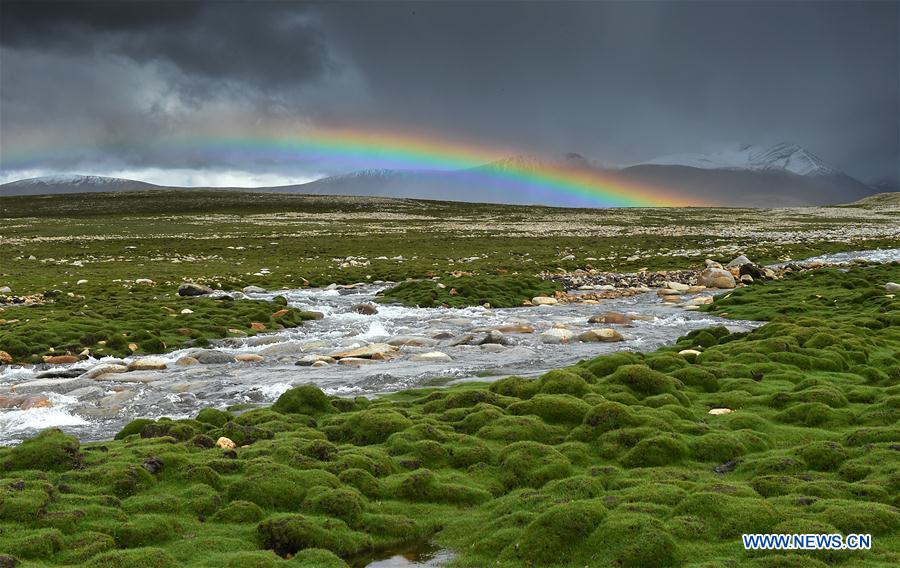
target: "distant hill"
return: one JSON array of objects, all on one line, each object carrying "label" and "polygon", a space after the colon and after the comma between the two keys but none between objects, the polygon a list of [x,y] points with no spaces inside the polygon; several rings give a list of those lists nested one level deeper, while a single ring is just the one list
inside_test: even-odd
[{"label": "distant hill", "polygon": [[[585,195],[548,186],[517,183],[517,174],[526,179],[550,166],[588,174],[597,174],[614,185],[642,184],[687,200],[732,207],[766,207],[843,204],[857,201],[878,192],[876,188],[858,181],[799,146],[784,143],[772,147],[742,146],[710,154],[683,154],[663,157],[624,167],[602,166],[574,152],[557,157],[515,156],[478,167],[457,171],[368,169],[327,177],[308,183],[276,187],[242,188],[220,188],[247,191],[376,197],[394,197],[452,201],[581,207],[595,207],[596,201]],[[31,195],[61,193],[112,192],[160,189],[157,185],[127,179],[72,175],[27,179],[0,185],[0,195]]]},{"label": "distant hill", "polygon": [[72,175],[58,175],[24,179],[0,185],[0,196],[54,194],[67,193],[142,191],[140,190],[161,189],[162,186],[128,179],[86,175],[70,174]]},{"label": "distant hill", "polygon": [[888,192],[886,193],[881,193],[869,196],[850,204],[850,206],[881,207],[887,206],[900,207],[900,192]]}]

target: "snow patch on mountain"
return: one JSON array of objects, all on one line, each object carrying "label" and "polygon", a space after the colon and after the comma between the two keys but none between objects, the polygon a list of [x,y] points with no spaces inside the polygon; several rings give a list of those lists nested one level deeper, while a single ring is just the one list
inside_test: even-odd
[{"label": "snow patch on mountain", "polygon": [[678,154],[660,157],[633,165],[671,165],[692,167],[702,169],[719,169],[765,171],[785,171],[804,176],[827,176],[841,173],[809,151],[795,144],[781,143],[768,148],[755,145],[742,145],[707,154],[695,153]]}]

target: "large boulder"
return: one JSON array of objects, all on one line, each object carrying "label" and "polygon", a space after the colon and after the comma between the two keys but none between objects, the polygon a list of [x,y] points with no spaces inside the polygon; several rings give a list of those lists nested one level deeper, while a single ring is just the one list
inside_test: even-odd
[{"label": "large boulder", "polygon": [[368,303],[355,304],[351,309],[355,312],[362,315],[376,315],[378,312],[377,308],[373,305]]},{"label": "large boulder", "polygon": [[698,278],[698,284],[711,288],[729,289],[734,288],[736,284],[734,276],[727,270],[716,268],[705,268],[700,274]]},{"label": "large boulder", "polygon": [[764,269],[752,263],[747,263],[740,266],[739,273],[741,277],[746,276],[750,276],[754,280],[761,280],[767,278],[766,271],[765,273]]},{"label": "large boulder", "polygon": [[179,296],[198,296],[213,294],[213,289],[207,286],[193,283],[182,283],[179,287],[177,292]]}]

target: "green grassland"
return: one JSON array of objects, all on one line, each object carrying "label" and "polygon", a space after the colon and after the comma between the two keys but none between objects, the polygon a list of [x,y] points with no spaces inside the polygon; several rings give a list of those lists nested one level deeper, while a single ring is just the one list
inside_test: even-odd
[{"label": "green grassland", "polygon": [[[22,566],[290,566],[325,567],[360,566],[383,550],[414,549],[428,539],[455,551],[454,567],[517,566],[759,566],[764,567],[897,566],[900,559],[900,299],[884,293],[884,282],[900,280],[900,264],[802,273],[777,282],[766,282],[722,296],[708,309],[737,317],[771,320],[753,332],[735,334],[722,327],[692,332],[672,346],[650,354],[620,353],[593,359],[531,379],[509,377],[493,383],[407,391],[375,400],[328,397],[311,385],[287,391],[271,408],[204,410],[193,420],[134,421],[110,442],[84,444],[53,429],[12,449],[0,449],[0,552],[0,565],[18,559]],[[741,533],[872,533],[871,551],[744,552]],[[219,436],[230,437],[240,446],[232,451],[212,447]],[[709,415],[710,408],[734,409],[729,415]]]},{"label": "green grassland", "polygon": [[[299,313],[277,323],[270,319],[275,310],[256,302],[214,302],[176,299],[176,288],[188,280],[232,291],[251,284],[271,289],[440,276],[449,287],[438,292],[427,283],[407,284],[385,297],[413,305],[460,305],[485,300],[494,306],[521,305],[521,298],[552,292],[548,285],[534,283],[530,277],[545,271],[574,270],[630,271],[700,267],[707,256],[724,262],[742,252],[762,263],[837,251],[900,246],[900,209],[893,207],[814,208],[767,210],[707,209],[631,209],[585,210],[372,198],[327,197],[224,191],[159,191],[130,193],[0,197],[0,286],[10,286],[17,295],[53,292],[52,305],[35,308],[0,304],[0,348],[24,362],[35,356],[67,352],[122,353],[120,337],[138,344],[144,354],[229,335],[229,328],[246,331],[253,320],[271,326],[298,324],[303,318]],[[487,287],[467,281],[448,280],[450,274],[486,277]],[[155,280],[157,286],[147,289],[134,286],[137,279]],[[168,313],[186,307],[196,311],[192,318]],[[449,295],[454,286],[461,295]]]}]

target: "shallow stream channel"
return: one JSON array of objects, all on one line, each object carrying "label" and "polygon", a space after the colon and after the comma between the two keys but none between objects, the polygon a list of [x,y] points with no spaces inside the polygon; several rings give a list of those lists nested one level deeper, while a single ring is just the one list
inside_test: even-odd
[{"label": "shallow stream channel", "polygon": [[[262,302],[282,294],[292,306],[324,313],[324,317],[294,328],[243,339],[230,338],[213,349],[221,355],[205,351],[205,363],[186,366],[175,363],[196,349],[181,350],[160,356],[167,368],[105,374],[90,379],[92,368],[112,362],[101,360],[44,368],[11,366],[0,370],[0,396],[34,396],[47,400],[34,408],[0,410],[0,445],[13,445],[47,427],[58,427],[86,441],[109,439],[132,418],[192,417],[203,407],[223,408],[240,403],[269,404],[293,385],[313,383],[329,394],[344,396],[372,396],[415,387],[451,385],[466,381],[488,381],[511,375],[532,376],[597,356],[623,350],[650,351],[671,343],[691,330],[723,325],[734,331],[749,331],[761,323],[723,319],[690,309],[692,298],[713,295],[713,290],[686,296],[679,303],[667,303],[653,291],[593,304],[575,303],[502,309],[471,308],[457,309],[408,308],[395,305],[378,305],[375,315],[362,315],[353,309],[358,304],[371,303],[383,286],[367,285],[322,289],[300,289],[247,295]],[[392,344],[391,358],[317,367],[297,365],[299,359],[366,347],[375,344]],[[577,334],[599,327],[612,327],[623,336],[623,341],[547,343],[541,334],[554,327],[567,329]],[[900,260],[900,249],[826,255],[812,260],[829,263]],[[626,313],[632,321],[627,325],[591,324],[587,319],[602,312]],[[460,339],[482,337],[493,330],[501,330],[504,342],[475,345]],[[254,362],[234,361],[235,355],[259,354],[263,359]]]}]

